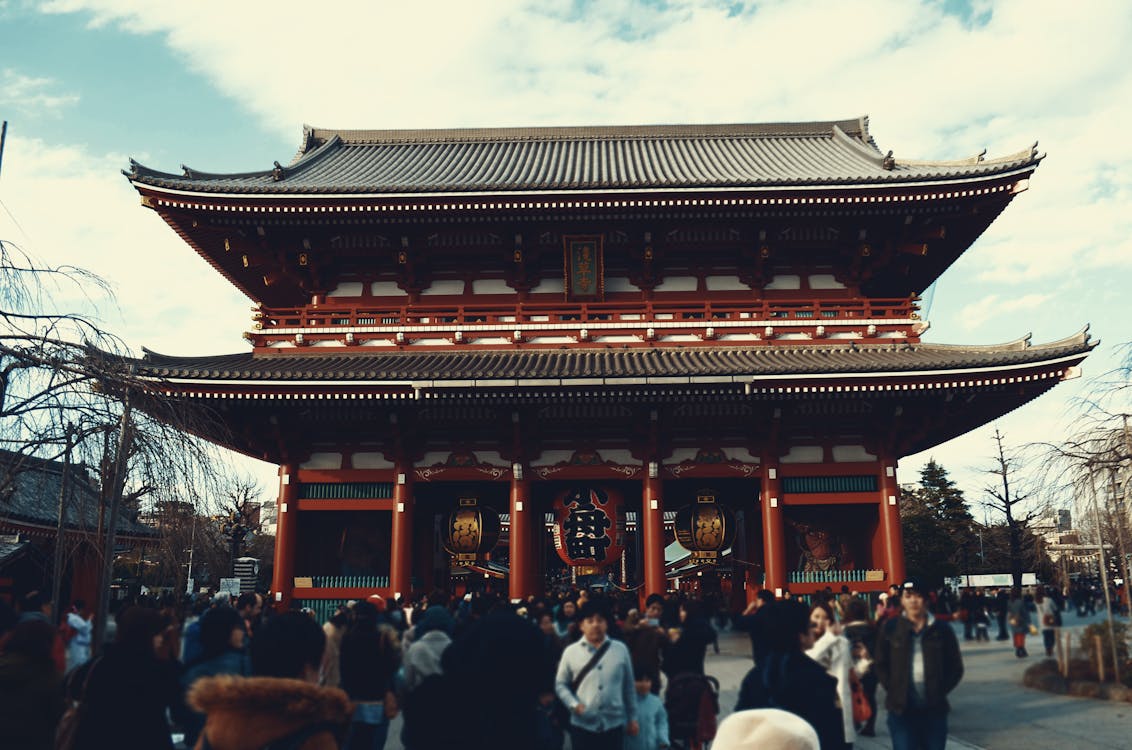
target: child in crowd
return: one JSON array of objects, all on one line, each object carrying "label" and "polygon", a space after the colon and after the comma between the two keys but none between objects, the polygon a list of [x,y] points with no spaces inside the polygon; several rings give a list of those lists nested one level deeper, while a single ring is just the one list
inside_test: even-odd
[{"label": "child in crowd", "polygon": [[660,698],[652,693],[652,680],[646,670],[635,668],[634,673],[638,704],[637,710],[639,733],[635,736],[625,736],[624,750],[665,750],[670,747],[668,717],[664,705]]},{"label": "child in crowd", "polygon": [[974,621],[976,641],[990,641],[989,634],[990,615],[984,602],[980,600],[969,615]]}]

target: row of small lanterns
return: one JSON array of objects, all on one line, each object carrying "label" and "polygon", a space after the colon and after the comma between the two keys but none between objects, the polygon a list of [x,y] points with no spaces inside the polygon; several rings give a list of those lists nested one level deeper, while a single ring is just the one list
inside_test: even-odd
[{"label": "row of small lanterns", "polygon": [[[590,486],[579,486],[562,491],[554,500],[554,545],[559,556],[567,566],[585,568],[602,568],[619,559],[625,547],[625,511],[623,497],[612,489]],[[706,490],[697,494],[696,502],[681,508],[675,513],[676,540],[692,553],[692,562],[699,564],[717,564],[735,539],[735,516],[728,507],[717,502],[714,492]],[[450,555],[454,566],[461,567],[480,565],[498,542],[500,531],[499,513],[480,505],[477,498],[461,498],[446,519],[443,545]]]}]

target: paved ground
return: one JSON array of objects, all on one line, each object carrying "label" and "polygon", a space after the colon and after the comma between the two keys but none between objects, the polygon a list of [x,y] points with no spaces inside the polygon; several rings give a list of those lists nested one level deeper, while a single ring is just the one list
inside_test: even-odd
[{"label": "paved ground", "polygon": [[[968,643],[961,641],[966,673],[963,681],[951,697],[949,750],[969,750],[973,748],[988,750],[1044,750],[1048,748],[1069,748],[1073,750],[1132,749],[1132,704],[1059,696],[1025,688],[1021,684],[1023,670],[1044,656],[1039,637],[1030,637],[1029,643],[1030,658],[1016,659],[1010,642]],[[706,670],[721,682],[721,717],[731,713],[737,698],[739,684],[751,665],[749,641],[745,635],[724,632],[720,638],[720,653],[708,652]],[[882,710],[875,738],[858,738],[855,748],[878,750],[891,748]],[[399,741],[400,719],[392,724],[385,750],[403,750]],[[1101,617],[1080,619],[1069,613],[1066,624],[1074,632]],[[883,694],[878,697],[883,706]]]},{"label": "paved ground", "polygon": [[[1111,748],[1126,750],[1132,747],[1132,705],[1054,695],[1026,688],[1021,685],[1024,670],[1044,655],[1040,637],[1029,638],[1029,658],[1018,660],[1009,641],[963,642],[960,634],[965,666],[965,678],[951,697],[949,750],[983,748],[987,750],[1043,750],[1047,748],[1072,748],[1076,750]],[[721,708],[725,715],[734,707],[739,683],[750,665],[749,642],[744,635],[725,634],[720,640],[721,654],[708,653],[707,670],[720,679],[722,689]],[[875,738],[859,738],[854,747],[869,750],[889,749],[891,745],[882,708]],[[1085,624],[1101,620],[1099,616],[1081,620],[1069,613],[1066,625],[1076,633]],[[878,699],[883,706],[883,689]]]}]

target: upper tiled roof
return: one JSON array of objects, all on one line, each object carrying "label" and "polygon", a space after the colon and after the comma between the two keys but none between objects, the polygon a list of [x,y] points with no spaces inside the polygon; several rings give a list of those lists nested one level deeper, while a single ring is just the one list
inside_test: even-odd
[{"label": "upper tiled roof", "polygon": [[884,155],[869,133],[867,117],[841,121],[765,124],[415,130],[330,130],[307,127],[299,154],[291,164],[259,172],[236,174],[211,174],[183,167],[184,175],[162,173],[132,161],[128,175],[136,184],[201,193],[294,194],[390,194],[634,190],[877,185],[978,178],[1032,169],[1042,158],[1035,146],[1002,158],[985,160],[982,155],[951,162],[913,161]]},{"label": "upper tiled roof", "polygon": [[1072,337],[1046,345],[1030,346],[1028,338],[1000,346],[904,345],[891,346],[835,344],[790,347],[613,349],[355,353],[338,355],[304,354],[257,356],[247,353],[206,357],[173,357],[150,352],[138,363],[141,374],[159,378],[258,381],[386,381],[475,380],[482,385],[492,380],[598,378],[641,378],[645,377],[813,375],[827,373],[871,373],[961,370],[1034,364],[1087,353],[1096,345],[1084,331]]},{"label": "upper tiled roof", "polygon": [[[0,475],[15,471],[14,490],[9,496],[0,496],[0,519],[17,523],[56,526],[63,471],[63,463],[26,456],[22,456],[0,449]],[[94,532],[99,526],[99,494],[88,478],[84,469],[73,465],[71,469],[71,494],[65,518],[65,528]],[[117,533],[132,536],[154,536],[157,532],[152,528],[124,516],[119,517]]]}]

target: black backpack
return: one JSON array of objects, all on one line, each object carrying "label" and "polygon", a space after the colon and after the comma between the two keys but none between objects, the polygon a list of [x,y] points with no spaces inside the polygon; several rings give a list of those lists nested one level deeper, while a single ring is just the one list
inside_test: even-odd
[{"label": "black backpack", "polygon": [[702,743],[714,739],[716,732],[716,718],[719,712],[719,682],[715,677],[691,673],[676,675],[669,683],[665,697],[665,707],[669,720],[670,736],[674,739],[687,739]]}]

